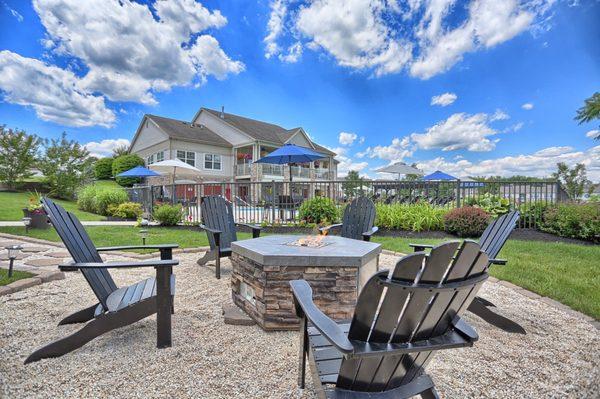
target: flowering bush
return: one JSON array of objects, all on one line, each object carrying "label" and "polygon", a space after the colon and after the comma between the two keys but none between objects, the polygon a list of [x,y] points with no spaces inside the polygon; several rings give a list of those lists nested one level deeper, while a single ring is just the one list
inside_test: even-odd
[{"label": "flowering bush", "polygon": [[444,216],[445,231],[460,237],[476,237],[481,235],[489,223],[490,215],[484,210],[480,208],[471,206],[467,206],[459,208],[453,209]]},{"label": "flowering bush", "polygon": [[28,202],[26,208],[31,214],[41,214],[45,213],[43,207],[42,202],[41,204],[42,195],[35,191],[34,193],[30,193],[28,200]]}]

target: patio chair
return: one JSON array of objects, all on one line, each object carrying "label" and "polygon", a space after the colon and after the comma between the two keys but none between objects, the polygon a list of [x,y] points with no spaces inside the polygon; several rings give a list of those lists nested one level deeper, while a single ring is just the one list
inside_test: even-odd
[{"label": "patio chair", "polygon": [[[488,267],[493,264],[498,265],[505,265],[507,260],[496,258],[502,248],[515,227],[520,216],[519,212],[515,210],[499,217],[490,223],[485,230],[479,240],[480,247],[489,256],[489,262]],[[487,322],[507,332],[524,334],[526,333],[522,326],[513,321],[490,310],[489,307],[494,307],[494,304],[480,297],[476,297],[472,303],[468,310],[485,320]],[[421,251],[434,246],[426,244],[408,244],[416,251]]]},{"label": "patio chair", "polygon": [[471,346],[478,338],[477,333],[461,316],[487,277],[486,268],[489,259],[476,242],[470,241],[463,242],[451,241],[433,248],[429,256],[422,252],[407,255],[398,261],[393,271],[383,270],[373,275],[359,294],[352,322],[336,322],[320,311],[313,302],[311,286],[304,280],[290,281],[296,312],[300,320],[301,334],[298,385],[304,389],[307,357],[310,362],[313,379],[319,397],[334,399],[379,399],[408,398],[419,394],[424,398],[438,398],[434,383],[424,370],[437,351]]},{"label": "patio chair", "polygon": [[[42,202],[49,219],[75,262],[58,266],[63,271],[81,271],[97,298],[98,303],[74,313],[60,321],[60,325],[88,322],[83,328],[72,334],[38,349],[25,360],[25,364],[48,358],[61,356],[78,348],[95,338],[114,329],[128,325],[157,313],[157,348],[171,347],[171,318],[175,285],[175,277],[172,273],[172,267],[179,264],[178,260],[172,260],[172,249],[178,246],[174,244],[96,248],[78,219],[73,215],[46,197]],[[144,248],[160,249],[161,260],[104,262],[98,252]],[[122,268],[153,267],[156,271],[156,278],[151,277],[127,287],[118,288],[108,271],[109,268],[121,269]]]},{"label": "patio chair", "polygon": [[345,208],[342,223],[330,225],[319,229],[322,234],[328,234],[330,230],[341,229],[341,235],[342,237],[366,241],[370,241],[372,235],[378,231],[378,227],[374,226],[376,214],[375,206],[371,200],[362,196],[355,199]]},{"label": "patio chair", "polygon": [[258,238],[260,235],[261,227],[257,225],[238,223],[234,222],[234,217],[232,204],[224,198],[220,196],[207,196],[202,198],[201,203],[201,211],[203,222],[199,227],[206,232],[210,247],[210,250],[200,259],[196,263],[202,266],[205,265],[210,261],[215,261],[215,274],[217,279],[220,279],[221,272],[220,263],[221,258],[231,256],[231,243],[237,240],[236,226],[245,226],[251,229],[253,238]]}]

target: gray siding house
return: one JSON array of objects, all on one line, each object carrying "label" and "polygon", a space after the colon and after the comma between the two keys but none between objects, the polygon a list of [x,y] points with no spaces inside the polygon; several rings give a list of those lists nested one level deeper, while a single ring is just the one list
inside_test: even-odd
[{"label": "gray siding house", "polygon": [[144,116],[131,142],[130,153],[138,154],[145,160],[147,165],[164,160],[177,158],[201,170],[203,175],[194,178],[199,182],[265,182],[289,180],[289,169],[280,165],[260,164],[252,163],[257,159],[288,143],[306,147],[323,154],[326,158],[309,164],[294,166],[292,170],[293,181],[316,181],[335,180],[337,176],[337,162],[334,158],[336,154],[324,147],[312,141],[301,127],[287,129],[277,125],[202,107],[189,122],[148,114]]}]

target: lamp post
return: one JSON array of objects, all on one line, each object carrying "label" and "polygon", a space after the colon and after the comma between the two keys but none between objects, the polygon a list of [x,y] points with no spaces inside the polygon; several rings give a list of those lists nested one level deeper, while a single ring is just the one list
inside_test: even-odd
[{"label": "lamp post", "polygon": [[140,235],[142,239],[142,243],[145,247],[146,244],[146,240],[148,236],[148,231],[147,229],[143,229],[139,231]]},{"label": "lamp post", "polygon": [[32,219],[31,217],[25,217],[21,219],[25,227],[25,231],[27,234],[30,227]]},{"label": "lamp post", "polygon": [[16,259],[20,250],[22,250],[22,246],[18,245],[12,245],[14,246],[9,246],[5,248],[8,252],[9,264],[8,278],[12,277],[13,271],[14,260]]}]

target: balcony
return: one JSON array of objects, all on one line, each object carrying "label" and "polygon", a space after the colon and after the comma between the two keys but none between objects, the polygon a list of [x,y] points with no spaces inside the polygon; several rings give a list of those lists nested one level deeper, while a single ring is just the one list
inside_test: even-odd
[{"label": "balcony", "polygon": [[297,166],[293,166],[292,169],[292,175],[293,177],[310,178],[310,168],[308,168]]},{"label": "balcony", "polygon": [[283,176],[284,174],[284,166],[286,165],[270,164],[263,164],[261,165],[262,169],[262,173],[263,175],[276,176]]},{"label": "balcony", "polygon": [[235,165],[235,175],[238,176],[250,176],[251,174],[251,168],[252,164],[248,163],[244,163],[246,164],[239,164]]},{"label": "balcony", "polygon": [[316,169],[315,170],[315,175],[316,179],[326,180],[330,180],[333,178],[333,174],[327,169],[318,168]]}]

